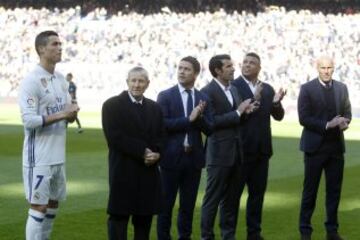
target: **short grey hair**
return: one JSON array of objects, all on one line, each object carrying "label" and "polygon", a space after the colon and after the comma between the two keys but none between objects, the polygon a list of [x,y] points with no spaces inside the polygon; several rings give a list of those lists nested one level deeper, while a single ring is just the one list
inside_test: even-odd
[{"label": "short grey hair", "polygon": [[130,76],[130,74],[135,73],[142,73],[142,74],[148,82],[149,80],[149,76],[148,71],[144,68],[140,66],[136,66],[129,70],[128,74],[127,79],[128,80]]}]

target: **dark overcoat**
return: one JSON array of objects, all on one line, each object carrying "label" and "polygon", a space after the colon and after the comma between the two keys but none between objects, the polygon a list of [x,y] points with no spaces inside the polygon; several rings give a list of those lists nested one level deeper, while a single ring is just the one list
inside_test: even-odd
[{"label": "dark overcoat", "polygon": [[145,166],[143,157],[146,147],[154,151],[161,152],[164,136],[163,119],[160,107],[157,103],[145,97],[140,107],[131,101],[127,91],[123,91],[120,95],[110,98],[103,104],[102,111],[102,123],[103,129],[109,150],[108,156],[109,168],[109,195],[107,213],[113,215],[149,215],[158,213],[161,203],[161,185],[158,164],[150,166]]}]

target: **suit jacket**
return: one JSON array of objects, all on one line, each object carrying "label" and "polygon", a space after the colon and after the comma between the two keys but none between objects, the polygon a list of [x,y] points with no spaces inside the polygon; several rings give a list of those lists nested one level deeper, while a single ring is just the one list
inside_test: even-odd
[{"label": "suit jacket", "polygon": [[[189,156],[194,167],[199,169],[205,166],[205,155],[204,146],[201,133],[202,132],[208,135],[211,133],[212,123],[212,117],[210,113],[209,106],[206,107],[202,117],[191,123],[185,115],[181,96],[178,85],[170,88],[159,93],[157,101],[161,108],[163,113],[165,127],[167,131],[167,135],[161,163],[160,162],[161,167],[169,169],[180,169],[182,166],[180,160],[181,155],[184,151],[184,141],[186,133],[190,132],[193,137],[192,154]],[[197,106],[200,100],[208,102],[207,96],[195,89],[194,94],[194,106]]]},{"label": "suit jacket", "polygon": [[[242,158],[242,146],[240,124],[240,117],[235,110],[242,100],[241,99],[235,87],[230,85],[230,90],[233,97],[235,107],[231,105],[221,87],[213,80],[200,91],[207,95],[209,99],[214,120],[213,129],[213,133],[207,138],[206,157],[206,165],[223,166],[232,166],[236,160],[240,161]],[[236,159],[236,154],[238,154],[238,159]]]},{"label": "suit jacket", "polygon": [[[300,91],[298,99],[298,111],[300,124],[304,127],[302,133],[300,143],[300,149],[305,152],[312,153],[317,151],[321,144],[326,133],[327,115],[327,111],[325,99],[319,79],[316,78],[302,85]],[[351,119],[351,107],[348,95],[348,91],[346,85],[338,81],[333,80],[332,85],[334,92],[336,107],[336,114]],[[344,136],[342,130],[340,133],[342,152],[345,152]]]},{"label": "suit jacket", "polygon": [[[281,104],[275,106],[273,103],[273,99],[275,94],[274,89],[268,84],[263,82],[263,88],[261,92],[261,96],[260,105],[258,109],[254,112],[246,116],[242,121],[242,137],[244,149],[244,154],[247,155],[261,154],[271,156],[273,153],[272,142],[271,125],[271,121],[270,116],[279,121],[283,119],[284,115],[284,110]],[[241,75],[240,77],[233,81],[232,83],[237,89],[243,99],[253,98],[254,96],[247,82],[246,82]]]},{"label": "suit jacket", "polygon": [[113,97],[104,102],[102,109],[102,120],[103,130],[106,138],[109,151],[108,159],[109,163],[109,181],[110,191],[107,210],[109,214],[133,215],[131,214],[144,215],[154,214],[159,211],[161,195],[161,185],[158,164],[150,166],[145,166],[143,157],[146,147],[154,151],[160,152],[163,144],[164,131],[163,126],[163,119],[160,107],[150,99],[144,98],[143,101],[141,115],[136,105],[132,103],[127,91],[124,91],[118,96]]}]

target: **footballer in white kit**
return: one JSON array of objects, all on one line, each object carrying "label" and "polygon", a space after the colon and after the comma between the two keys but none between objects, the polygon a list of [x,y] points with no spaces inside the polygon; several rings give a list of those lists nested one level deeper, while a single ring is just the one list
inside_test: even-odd
[{"label": "footballer in white kit", "polygon": [[61,61],[61,44],[58,34],[53,31],[47,31],[39,33],[35,40],[35,47],[40,59],[40,63],[22,81],[20,85],[19,98],[20,111],[25,133],[23,149],[23,176],[26,198],[30,204],[26,226],[26,240],[44,240],[49,239],[55,217],[58,209],[59,201],[65,199],[66,191],[65,165],[66,123],[74,121],[79,109],[77,105],[71,103],[71,98],[68,92],[68,84],[63,75],[55,71],[55,66],[57,62]]},{"label": "footballer in white kit", "polygon": [[23,152],[23,168],[24,184],[27,200],[32,203],[37,204],[47,204],[49,199],[63,200],[65,197],[65,170],[63,166],[65,159],[66,127],[66,120],[62,120],[44,127],[44,117],[64,110],[66,105],[71,103],[71,98],[67,90],[68,84],[62,75],[55,71],[53,75],[48,72],[38,64],[35,69],[21,82],[19,103],[20,105],[25,134]]}]

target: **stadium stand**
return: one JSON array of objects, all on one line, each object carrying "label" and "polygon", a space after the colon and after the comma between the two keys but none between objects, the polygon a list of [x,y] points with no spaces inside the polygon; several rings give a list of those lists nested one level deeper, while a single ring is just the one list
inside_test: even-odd
[{"label": "stadium stand", "polygon": [[[97,104],[101,104],[102,100],[121,91],[125,86],[125,74],[133,65],[141,65],[148,69],[152,82],[146,95],[151,98],[156,98],[158,92],[175,83],[176,66],[180,58],[186,55],[193,55],[201,61],[202,65],[198,87],[205,85],[211,78],[207,68],[207,63],[211,56],[218,53],[230,53],[237,65],[246,52],[254,51],[262,55],[262,79],[269,82],[276,88],[282,86],[288,89],[287,105],[290,111],[295,109],[295,104],[300,84],[317,75],[312,61],[320,54],[329,54],[335,57],[336,61],[335,77],[348,85],[353,106],[360,106],[360,33],[353,29],[360,29],[360,15],[355,6],[359,6],[359,1],[326,1],[311,4],[312,1],[284,1],[293,3],[289,8],[272,5],[282,1],[257,1],[256,5],[245,5],[250,1],[196,1],[196,6],[190,11],[179,5],[182,1],[152,1],[154,6],[143,7],[147,1],[37,1],[26,0],[22,1],[0,1],[0,27],[1,35],[0,48],[2,53],[0,59],[0,97],[16,97],[19,83],[24,74],[36,63],[37,57],[33,47],[33,39],[38,32],[47,29],[53,29],[59,32],[63,40],[63,62],[58,66],[63,73],[72,72],[77,78],[80,101]],[[234,4],[242,3],[240,7],[228,6],[229,2]],[[145,14],[137,9],[152,13]],[[339,13],[333,13],[336,6]],[[245,9],[240,12],[233,9]]]}]

